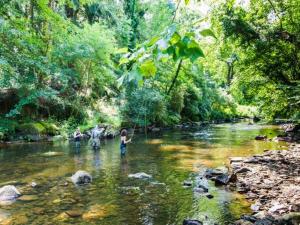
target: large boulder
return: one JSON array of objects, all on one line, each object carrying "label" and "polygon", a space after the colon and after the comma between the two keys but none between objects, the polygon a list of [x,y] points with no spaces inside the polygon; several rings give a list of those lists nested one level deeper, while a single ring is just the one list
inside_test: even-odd
[{"label": "large boulder", "polygon": [[7,185],[0,188],[0,201],[12,201],[16,199],[20,196],[21,196],[21,194],[17,189],[15,186],[11,185]]},{"label": "large boulder", "polygon": [[71,178],[72,182],[75,184],[81,185],[84,184],[91,183],[92,181],[92,177],[89,173],[85,171],[80,170],[76,172]]}]

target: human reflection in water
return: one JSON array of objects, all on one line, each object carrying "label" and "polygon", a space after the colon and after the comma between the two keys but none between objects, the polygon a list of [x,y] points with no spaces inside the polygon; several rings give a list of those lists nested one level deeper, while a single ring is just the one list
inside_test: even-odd
[{"label": "human reflection in water", "polygon": [[121,165],[120,163],[121,167],[121,173],[122,173],[126,175],[128,174],[128,163],[126,155],[121,155]]},{"label": "human reflection in water", "polygon": [[81,152],[80,148],[75,148],[72,153],[74,154],[74,160],[75,168],[78,169],[82,168],[83,164],[84,164],[84,160],[81,154]]},{"label": "human reflection in water", "polygon": [[102,161],[101,163],[100,153],[100,149],[93,149],[93,165],[95,168],[96,169],[100,169],[101,167]]}]

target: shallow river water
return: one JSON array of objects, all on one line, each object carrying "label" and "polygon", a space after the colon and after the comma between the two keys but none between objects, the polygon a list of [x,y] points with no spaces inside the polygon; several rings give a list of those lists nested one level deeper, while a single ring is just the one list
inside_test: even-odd
[{"label": "shallow river water", "polygon": [[[77,224],[130,225],[180,225],[185,218],[199,219],[207,224],[229,224],[243,214],[250,212],[250,204],[239,194],[228,191],[223,187],[215,187],[211,182],[209,191],[215,198],[209,199],[193,192],[193,188],[184,188],[182,184],[184,180],[193,179],[198,171],[206,167],[216,167],[228,165],[230,156],[245,156],[262,153],[264,149],[287,149],[286,144],[270,141],[255,141],[254,137],[259,134],[265,134],[272,138],[280,131],[274,126],[240,124],[223,124],[192,131],[169,131],[159,134],[144,136],[136,135],[132,144],[128,145],[126,157],[122,158],[119,153],[119,139],[104,141],[101,150],[93,151],[87,143],[82,143],[80,150],[76,150],[73,143],[64,142],[60,143],[41,143],[0,146],[0,186],[7,184],[14,184],[25,196],[22,200],[18,200],[10,205],[0,205],[0,224]],[[91,173],[93,180],[91,184],[78,187],[67,181],[70,176],[78,170],[85,170]],[[144,180],[129,178],[128,174],[143,172],[152,175],[151,179]],[[71,211],[77,217],[71,218],[64,212]],[[60,152],[56,155],[50,156],[46,152]],[[33,188],[29,185],[34,182],[38,185]]]}]

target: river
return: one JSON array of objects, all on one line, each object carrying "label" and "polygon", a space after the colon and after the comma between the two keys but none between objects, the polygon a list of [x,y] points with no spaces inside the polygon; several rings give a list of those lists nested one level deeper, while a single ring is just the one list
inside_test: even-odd
[{"label": "river", "polygon": [[[243,214],[251,212],[250,203],[239,194],[227,190],[223,187],[215,187],[213,183],[209,183],[209,191],[214,197],[210,199],[194,192],[192,188],[184,188],[182,184],[187,179],[193,180],[199,170],[208,167],[213,168],[228,165],[230,156],[247,156],[260,153],[265,149],[287,149],[287,144],[270,141],[254,141],[255,136],[261,134],[273,137],[279,132],[278,127],[263,125],[249,125],[246,123],[222,124],[196,130],[186,130],[166,131],[161,134],[143,135],[136,135],[132,144],[128,145],[126,157],[121,158],[119,151],[119,139],[103,141],[101,150],[96,151],[92,150],[88,143],[83,143],[78,151],[71,142],[17,144],[1,146],[0,151],[0,186],[7,184],[14,184],[26,197],[11,204],[0,206],[0,222],[5,217],[14,224],[60,224],[147,225],[180,225],[185,218],[198,219],[208,224],[214,224],[225,225],[237,219]],[[86,170],[94,177],[91,184],[83,186],[75,186],[65,180],[78,170]],[[129,178],[128,174],[144,172],[153,177],[145,180]],[[78,214],[76,218],[71,218],[64,213],[69,210]],[[55,155],[48,155],[47,152],[59,152]],[[33,188],[29,185],[34,182],[38,185]]]}]

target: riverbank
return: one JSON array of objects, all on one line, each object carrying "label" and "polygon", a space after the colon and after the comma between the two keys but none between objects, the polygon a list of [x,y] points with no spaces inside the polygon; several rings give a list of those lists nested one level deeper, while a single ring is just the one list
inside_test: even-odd
[{"label": "riverbank", "polygon": [[300,224],[300,144],[292,143],[289,148],[289,150],[267,150],[261,155],[254,155],[253,157],[245,158],[232,158],[230,163],[231,163],[232,172],[237,175],[236,182],[229,185],[231,188],[235,187],[237,191],[246,195],[249,200],[253,202],[251,206],[254,215],[244,216],[234,224]]}]

